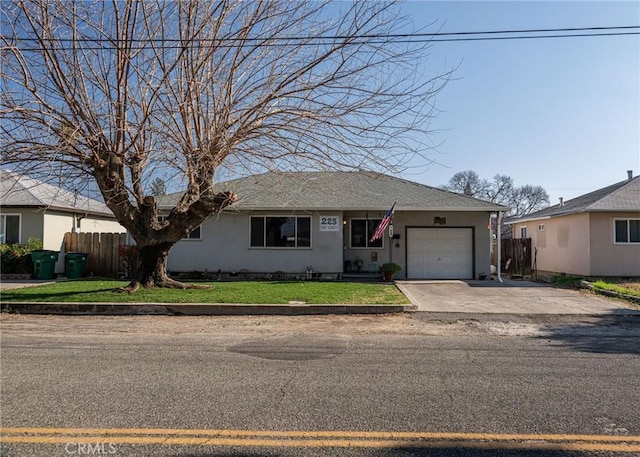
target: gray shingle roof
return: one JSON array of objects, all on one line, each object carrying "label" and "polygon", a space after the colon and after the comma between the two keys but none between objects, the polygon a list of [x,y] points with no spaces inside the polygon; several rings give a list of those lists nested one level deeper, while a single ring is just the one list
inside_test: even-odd
[{"label": "gray shingle roof", "polygon": [[558,204],[516,219],[509,220],[508,223],[514,223],[532,220],[559,216],[583,212],[601,212],[605,211],[626,212],[640,212],[640,176],[630,179],[628,179],[594,191],[589,193],[564,202],[562,206]]},{"label": "gray shingle roof", "polygon": [[[230,190],[238,194],[238,200],[230,209],[241,210],[271,210],[282,209],[315,210],[377,210],[386,211],[397,200],[397,210],[482,211],[505,211],[510,208],[459,194],[378,173],[368,172],[301,172],[299,173],[268,173],[251,176],[217,184],[216,191]],[[161,208],[172,208],[183,194],[179,193],[160,197],[157,202]]]},{"label": "gray shingle roof", "polygon": [[6,170],[0,170],[0,206],[17,206],[41,207],[65,211],[93,213],[91,214],[114,217],[113,213],[104,203],[46,183]]}]

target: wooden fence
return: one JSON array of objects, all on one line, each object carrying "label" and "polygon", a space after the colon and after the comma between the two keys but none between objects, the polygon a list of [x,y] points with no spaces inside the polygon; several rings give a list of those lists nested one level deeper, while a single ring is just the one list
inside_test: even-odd
[{"label": "wooden fence", "polygon": [[85,268],[85,274],[90,275],[116,277],[121,269],[119,254],[119,247],[126,244],[126,234],[122,233],[71,233],[69,232],[65,234],[65,252],[80,252],[89,254]]},{"label": "wooden fence", "polygon": [[532,263],[531,238],[515,239],[501,239],[501,265],[503,273],[513,276],[519,276],[530,275],[532,272]]}]

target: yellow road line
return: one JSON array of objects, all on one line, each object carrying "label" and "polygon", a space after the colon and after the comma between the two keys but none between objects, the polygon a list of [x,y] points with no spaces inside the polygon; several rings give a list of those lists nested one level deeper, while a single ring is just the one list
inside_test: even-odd
[{"label": "yellow road line", "polygon": [[209,429],[178,429],[156,428],[52,428],[36,427],[5,427],[0,429],[0,434],[35,434],[58,435],[101,435],[109,437],[116,435],[128,435],[199,436],[228,436],[271,437],[324,438],[401,439],[446,440],[466,440],[471,441],[482,440],[497,441],[530,440],[555,441],[624,442],[640,442],[640,436],[583,435],[577,434],[506,434],[472,433],[420,432],[335,431],[307,431],[249,430]]},{"label": "yellow road line", "polygon": [[[640,445],[603,443],[549,442],[542,441],[530,442],[449,441],[389,440],[346,440],[342,439],[328,440],[316,440],[246,439],[216,438],[144,436],[117,436],[108,438],[109,444],[206,446],[263,447],[289,447],[312,448],[346,447],[359,448],[461,448],[484,449],[527,450],[547,450],[593,452],[615,452],[636,453],[640,452]],[[63,437],[59,436],[0,436],[0,442],[5,443],[39,444],[98,443],[106,437],[102,436]]]}]

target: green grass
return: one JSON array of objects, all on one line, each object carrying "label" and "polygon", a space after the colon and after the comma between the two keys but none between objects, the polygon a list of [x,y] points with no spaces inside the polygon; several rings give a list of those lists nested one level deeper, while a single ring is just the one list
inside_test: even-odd
[{"label": "green grass", "polygon": [[0,298],[1,302],[103,302],[126,303],[237,303],[260,304],[286,304],[293,300],[312,304],[406,304],[410,303],[407,299],[394,285],[339,282],[265,281],[247,281],[206,283],[212,285],[211,289],[188,289],[184,290],[162,289],[142,289],[132,294],[115,292],[117,288],[126,286],[128,282],[107,280],[77,280],[26,288],[3,291]]},{"label": "green grass", "polygon": [[640,291],[629,288],[618,284],[607,282],[603,280],[598,280],[592,283],[593,287],[599,289],[603,290],[607,290],[622,294],[631,296],[640,297]]}]

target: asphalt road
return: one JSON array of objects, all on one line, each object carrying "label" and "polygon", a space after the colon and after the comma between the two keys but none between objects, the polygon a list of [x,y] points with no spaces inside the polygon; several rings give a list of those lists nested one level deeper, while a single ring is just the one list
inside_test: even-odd
[{"label": "asphalt road", "polygon": [[125,317],[3,316],[1,348],[2,456],[65,456],[69,455],[162,456],[362,455],[505,456],[636,455],[640,452],[640,356],[640,319],[632,316],[586,317],[416,315],[408,316],[220,317],[195,318]]}]

